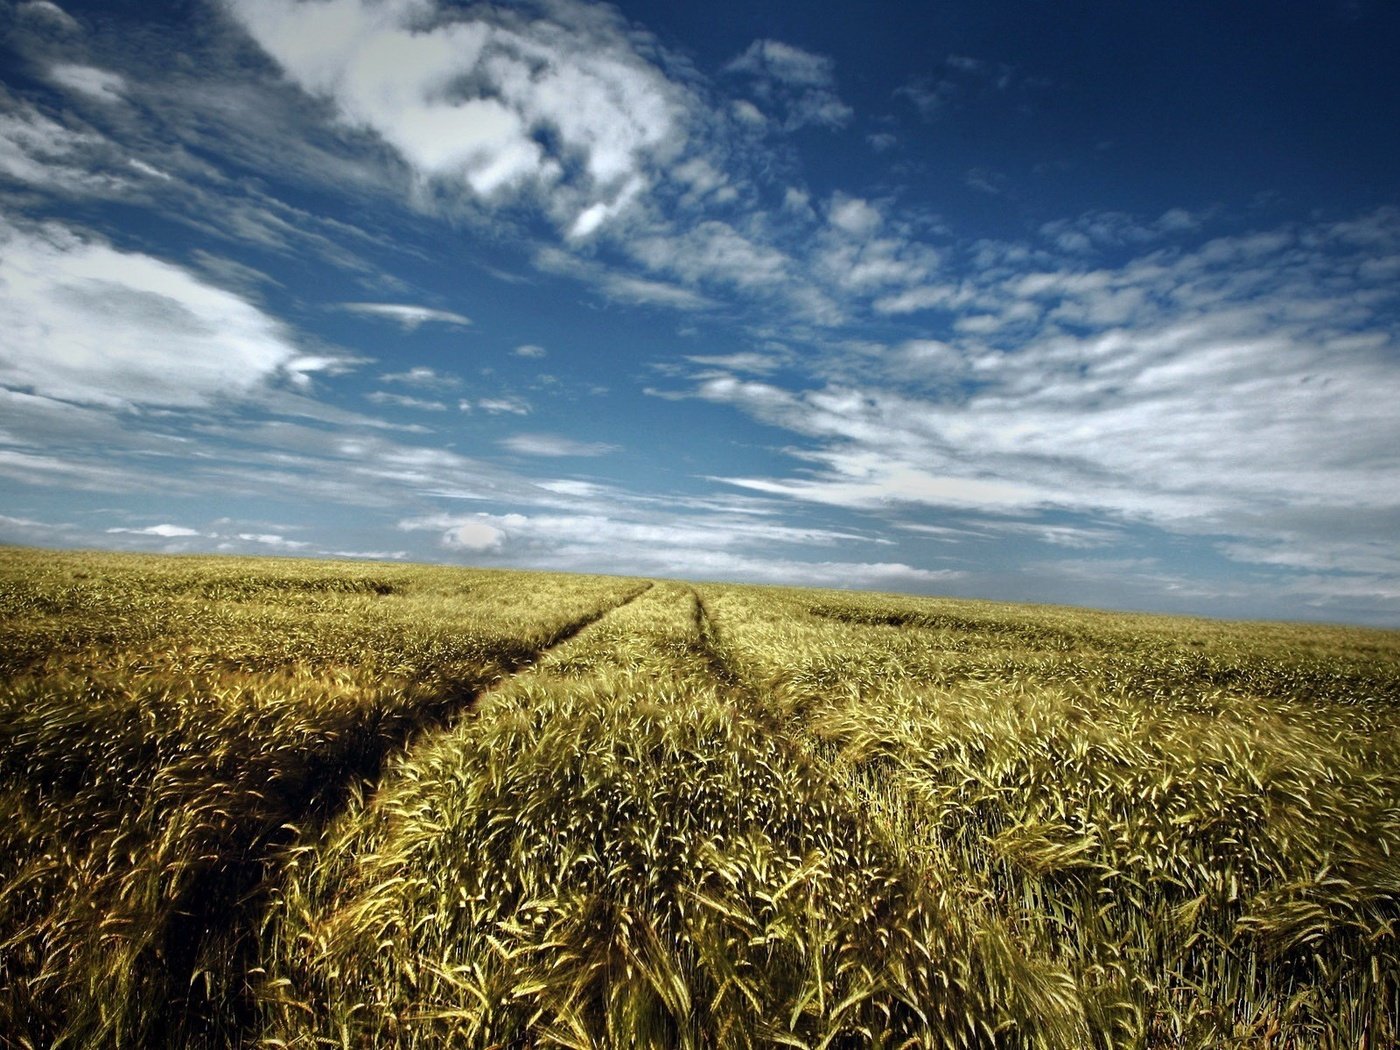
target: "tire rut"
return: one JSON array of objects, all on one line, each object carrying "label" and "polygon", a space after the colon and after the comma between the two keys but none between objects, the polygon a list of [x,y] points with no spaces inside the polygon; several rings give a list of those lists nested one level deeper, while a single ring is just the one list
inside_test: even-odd
[{"label": "tire rut", "polygon": [[[282,855],[301,838],[312,839],[347,808],[357,788],[368,797],[378,791],[391,758],[409,752],[425,735],[446,731],[487,696],[520,675],[531,671],[547,654],[649,591],[655,584],[648,581],[623,599],[567,624],[527,657],[505,663],[499,680],[483,688],[465,680],[419,708],[419,716],[405,726],[367,728],[356,740],[306,757],[295,788],[281,799],[276,819],[249,829],[220,851],[229,857],[194,880],[177,902],[173,917],[162,933],[159,953],[173,993],[161,1012],[162,1024],[143,1041],[150,1046],[242,1045],[252,1030],[255,1011],[254,991],[246,976],[259,964],[257,936],[269,896],[279,880]],[[216,973],[203,964],[213,954],[230,960]]]}]

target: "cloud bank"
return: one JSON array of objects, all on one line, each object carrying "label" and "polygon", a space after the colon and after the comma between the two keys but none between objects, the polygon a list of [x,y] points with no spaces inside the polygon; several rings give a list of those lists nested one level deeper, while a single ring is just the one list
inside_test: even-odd
[{"label": "cloud bank", "polygon": [[296,84],[331,103],[342,123],[378,135],[424,181],[493,201],[529,195],[547,207],[560,227],[573,237],[585,237],[622,212],[654,181],[658,167],[673,159],[685,145],[687,104],[681,87],[661,73],[645,53],[652,46],[629,31],[612,9],[574,4],[550,4],[533,16],[525,9],[440,7],[431,0],[229,0],[229,10]]}]

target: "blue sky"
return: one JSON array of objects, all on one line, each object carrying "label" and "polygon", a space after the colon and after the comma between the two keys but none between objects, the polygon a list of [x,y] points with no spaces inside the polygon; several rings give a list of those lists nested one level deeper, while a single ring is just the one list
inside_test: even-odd
[{"label": "blue sky", "polygon": [[1400,624],[1400,135],[1400,12],[1379,2],[829,4],[460,4],[437,0],[0,1],[0,541],[55,546],[384,558],[879,589],[1221,615]]}]

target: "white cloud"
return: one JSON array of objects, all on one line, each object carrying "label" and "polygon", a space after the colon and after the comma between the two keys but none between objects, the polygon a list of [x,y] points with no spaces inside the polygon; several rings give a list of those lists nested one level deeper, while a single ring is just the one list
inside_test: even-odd
[{"label": "white cloud", "polygon": [[926,78],[918,78],[896,89],[895,96],[907,98],[925,120],[933,120],[940,116],[962,92],[959,86],[951,80],[931,81]]},{"label": "white cloud", "polygon": [[512,351],[513,355],[524,358],[538,359],[546,356],[547,352],[543,347],[533,344],[523,344],[518,346]]},{"label": "white cloud", "polygon": [[506,397],[484,398],[480,399],[475,403],[475,407],[490,414],[503,414],[526,415],[531,412],[531,405],[522,398],[507,396]]},{"label": "white cloud", "polygon": [[972,518],[965,521],[967,528],[939,529],[903,524],[899,527],[912,531],[934,534],[950,533],[987,538],[1003,536],[1024,536],[1052,546],[1074,549],[1090,549],[1111,546],[1123,542],[1125,533],[1120,529],[1112,527],[1055,524],[1041,521],[1022,521],[1003,519]]},{"label": "white cloud", "polygon": [[205,535],[198,530],[167,523],[143,527],[113,527],[106,530],[107,534],[127,534],[158,537],[163,538],[180,538],[200,536]]},{"label": "white cloud", "polygon": [[674,158],[685,142],[688,98],[650,59],[654,47],[610,9],[561,0],[542,6],[538,17],[503,9],[442,7],[430,0],[331,0],[299,4],[289,0],[229,0],[230,8],[257,41],[303,89],[333,101],[342,122],[380,135],[423,179],[460,187],[481,199],[509,198],[529,191],[545,197],[561,229],[583,238],[624,211],[652,183],[658,166]]},{"label": "white cloud", "polygon": [[290,540],[280,534],[262,533],[237,533],[237,539],[260,546],[284,550],[305,550],[311,547],[311,542]]},{"label": "white cloud", "polygon": [[[1262,564],[1326,567],[1337,572],[1383,569],[1370,542],[1327,545],[1332,525],[1286,524],[1283,516],[1343,507],[1358,520],[1400,521],[1400,493],[1394,485],[1394,449],[1400,446],[1400,376],[1393,363],[1396,292],[1384,260],[1400,257],[1400,213],[1386,208],[1363,221],[1216,239],[1190,252],[1160,249],[1113,268],[1051,267],[1034,253],[957,285],[930,285],[899,295],[906,307],[919,295],[962,318],[947,340],[914,340],[855,357],[841,348],[815,359],[804,391],[707,370],[695,374],[689,395],[728,405],[807,438],[790,477],[726,477],[751,491],[837,506],[870,509],[916,505],[1022,511],[1056,507],[1114,520],[1144,521],[1176,532],[1235,536],[1221,551]],[[1051,545],[1081,547],[1112,542],[1112,535],[1035,525],[1024,532]],[[1191,218],[1170,213],[1143,228],[1187,228]],[[1129,225],[1110,218],[1104,228],[1122,239]],[[1002,260],[1016,258],[1010,248],[982,247]],[[1289,556],[1290,545],[1313,553]]]},{"label": "white cloud", "polygon": [[961,284],[943,282],[921,285],[882,296],[874,301],[872,305],[877,314],[900,315],[920,312],[926,310],[953,310],[970,301],[975,293]]},{"label": "white cloud", "polygon": [[570,497],[589,499],[606,496],[608,490],[600,484],[574,479],[556,479],[537,483],[538,487],[547,491]]},{"label": "white cloud", "polygon": [[769,353],[743,352],[724,355],[699,355],[689,356],[685,359],[692,363],[711,366],[728,371],[746,372],[751,374],[762,375],[770,374],[792,362],[793,355],[783,349],[776,349]]},{"label": "white cloud", "polygon": [[939,253],[914,235],[907,224],[888,220],[881,207],[865,199],[835,193],[827,205],[827,225],[817,235],[809,265],[816,275],[841,294],[866,296],[894,289],[906,289],[924,283],[942,265]]},{"label": "white cloud", "polygon": [[[1039,232],[1059,249],[1070,254],[1084,254],[1107,248],[1118,248],[1126,245],[1145,244],[1197,230],[1201,223],[1201,217],[1181,208],[1172,208],[1154,220],[1143,221],[1129,214],[1115,211],[1090,212],[1071,220],[1058,220],[1044,224]],[[1281,243],[1271,238],[1265,243],[1275,248],[1282,247]]]},{"label": "white cloud", "polygon": [[415,410],[441,412],[446,410],[447,406],[444,402],[418,398],[385,391],[374,391],[366,395],[366,399],[375,404]]},{"label": "white cloud", "polygon": [[[24,542],[45,542],[56,536],[66,538],[77,532],[79,526],[64,522],[48,522],[22,517],[0,514],[0,535],[17,536]],[[0,432],[0,441],[5,436]]]},{"label": "white cloud", "polygon": [[880,211],[866,200],[837,193],[833,197],[828,210],[829,221],[835,227],[855,237],[865,237],[875,232],[883,222],[883,217]]},{"label": "white cloud", "polygon": [[440,389],[454,389],[462,384],[458,377],[441,373],[431,368],[423,366],[415,366],[403,372],[384,374],[380,376],[381,381],[399,383],[412,386]]},{"label": "white cloud", "polygon": [[736,486],[773,495],[787,496],[837,506],[868,508],[904,504],[1017,509],[1034,507],[1049,501],[1049,493],[1034,487],[995,478],[968,477],[926,469],[919,464],[889,460],[883,453],[864,451],[828,451],[809,457],[824,462],[830,470],[819,478],[782,480],[736,477],[718,479]]},{"label": "white cloud", "polygon": [[601,274],[600,285],[605,294],[612,299],[633,304],[662,306],[683,310],[696,310],[710,307],[713,303],[704,296],[673,284],[614,273]]},{"label": "white cloud", "polygon": [[[172,182],[174,177],[146,162],[134,157],[127,160],[127,166],[143,175],[165,182]],[[225,266],[230,272],[239,265],[228,260],[221,260]],[[202,252],[194,253],[214,263],[215,258],[208,253]],[[262,280],[268,280],[265,276],[259,275]]]},{"label": "white cloud", "polygon": [[505,535],[503,531],[482,520],[478,521],[468,520],[449,528],[443,535],[443,544],[450,548],[477,551],[489,550],[499,547]]},{"label": "white cloud", "polygon": [[[402,530],[437,532],[444,548],[508,557],[511,563],[546,568],[575,568],[586,565],[624,573],[843,587],[927,587],[962,577],[962,571],[922,569],[898,562],[806,560],[771,553],[775,549],[829,545],[865,540],[862,536],[828,530],[796,528],[720,514],[691,511],[643,518],[623,518],[604,513],[433,515],[399,521]],[[555,485],[562,493],[601,501],[605,494],[592,486]]]},{"label": "white cloud", "polygon": [[[57,122],[25,104],[0,113],[0,173],[48,192],[59,192],[82,196],[107,196],[123,194],[130,189],[131,181],[111,171],[115,150],[102,136],[87,130],[75,130]],[[129,170],[129,165],[122,163],[122,168]]]},{"label": "white cloud", "polygon": [[1220,542],[1219,551],[1234,560],[1259,565],[1276,566],[1299,571],[1362,573],[1393,577],[1400,581],[1400,552],[1389,537],[1372,539],[1339,538],[1335,536],[1313,537],[1291,530],[1270,539]]},{"label": "white cloud", "polygon": [[638,238],[628,245],[628,251],[651,269],[673,273],[689,283],[712,281],[740,287],[771,286],[785,283],[792,261],[780,251],[746,236],[727,223],[709,219],[682,233],[666,233],[659,231],[654,235]]},{"label": "white cloud", "polygon": [[556,248],[545,248],[536,253],[535,262],[540,269],[579,278],[593,284],[606,296],[617,301],[641,305],[652,305],[684,310],[698,310],[714,305],[712,301],[689,289],[673,284],[629,275],[574,256]]},{"label": "white cloud", "polygon": [[[785,111],[784,124],[787,131],[814,124],[838,129],[850,121],[854,111],[837,96],[833,60],[776,40],[764,39],[755,41],[725,67],[727,72],[747,76],[759,102]],[[741,119],[753,120],[750,114],[741,114]]]},{"label": "white cloud", "polygon": [[62,8],[49,0],[28,0],[18,5],[15,10],[20,17],[33,21],[47,24],[68,32],[80,31],[81,25]]},{"label": "white cloud", "polygon": [[436,323],[456,327],[466,327],[472,323],[470,319],[456,312],[414,305],[370,302],[349,302],[340,304],[340,308],[349,312],[382,318],[396,322],[409,332],[426,323]]},{"label": "white cloud", "polygon": [[112,103],[122,101],[126,90],[126,81],[120,74],[86,65],[67,63],[60,63],[51,67],[48,72],[49,78],[61,86],[103,102]]},{"label": "white cloud", "polygon": [[0,383],[51,397],[103,405],[140,404],[191,407],[254,394],[279,376],[295,379],[319,368],[318,361],[301,357],[287,329],[246,300],[204,282],[178,266],[141,253],[121,251],[52,223],[36,231],[0,223]]},{"label": "white cloud", "polygon": [[538,433],[515,435],[502,440],[500,444],[509,451],[524,455],[547,457],[601,456],[617,450],[617,446],[596,442],[584,442],[556,435]]},{"label": "white cloud", "polygon": [[990,97],[1001,95],[1013,88],[1044,88],[1049,82],[1041,79],[1023,76],[1011,65],[950,53],[943,59],[943,73],[935,77],[924,76],[916,78],[896,90],[894,95],[909,99],[925,120],[935,120],[967,98],[975,96]]},{"label": "white cloud", "polygon": [[731,61],[726,67],[728,71],[760,76],[795,86],[827,88],[833,83],[833,62],[829,58],[811,53],[776,40],[765,39],[752,42],[746,51]]},{"label": "white cloud", "polygon": [[751,102],[745,99],[740,99],[733,102],[731,106],[731,112],[741,123],[752,128],[761,128],[767,125],[768,121],[760,109]]},{"label": "white cloud", "polygon": [[974,167],[964,173],[964,183],[971,188],[990,195],[999,196],[1006,193],[1009,185],[1009,179],[1004,173],[984,167]]}]

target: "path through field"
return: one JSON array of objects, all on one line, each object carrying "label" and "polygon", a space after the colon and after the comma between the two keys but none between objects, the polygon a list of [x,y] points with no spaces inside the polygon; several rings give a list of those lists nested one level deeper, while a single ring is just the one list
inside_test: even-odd
[{"label": "path through field", "polygon": [[212,561],[158,564],[97,556],[67,564],[33,553],[2,565],[4,641],[0,721],[0,808],[12,818],[0,824],[0,977],[9,991],[0,1000],[0,1038],[21,1045],[178,1045],[233,1042],[250,1022],[252,1002],[246,971],[258,963],[257,937],[281,853],[376,783],[389,757],[460,716],[480,695],[647,589],[645,581],[595,580],[391,569],[369,578],[349,567]]},{"label": "path through field", "polygon": [[[446,732],[471,708],[518,677],[531,675],[540,661],[581,632],[635,600],[653,585],[646,581],[630,591],[621,600],[584,614],[562,626],[535,650],[503,660],[497,682],[484,687],[456,685],[435,696],[426,696],[402,718],[366,734],[352,755],[300,754],[293,760],[303,766],[304,790],[284,797],[279,831],[294,832],[296,838],[264,834],[228,843],[228,853],[243,860],[235,866],[222,864],[191,883],[167,935],[174,998],[160,1011],[162,1027],[148,1032],[147,1037],[159,1043],[182,1046],[192,1038],[212,1038],[212,1031],[201,1026],[220,1014],[221,1038],[251,1026],[255,1012],[245,974],[259,963],[258,933],[266,919],[263,908],[279,877],[279,858],[289,851],[295,855],[299,839],[314,839],[341,815],[351,800],[373,800],[392,758],[411,758],[418,745],[429,746],[434,735]],[[201,942],[214,938],[234,954],[222,974],[197,970]],[[205,1004],[216,1004],[218,1011],[210,1011]]]}]

